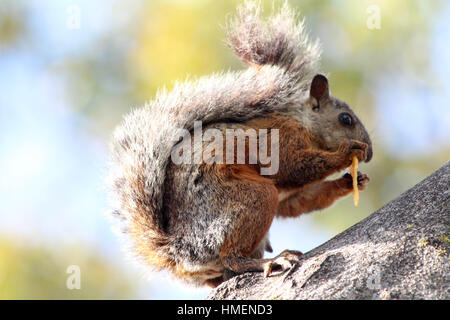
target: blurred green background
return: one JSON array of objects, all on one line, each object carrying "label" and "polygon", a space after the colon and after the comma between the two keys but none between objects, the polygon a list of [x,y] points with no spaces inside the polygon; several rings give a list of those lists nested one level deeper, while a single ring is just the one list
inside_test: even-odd
[{"label": "blurred green background", "polygon": [[[239,2],[205,0],[99,1],[1,0],[0,8],[0,299],[119,299],[204,298],[209,290],[188,288],[163,274],[149,275],[125,258],[104,214],[108,207],[103,180],[107,164],[108,142],[112,131],[126,112],[151,100],[157,89],[164,86],[170,89],[175,81],[223,70],[235,70],[245,67],[225,48],[223,24]],[[450,40],[450,5],[449,1],[373,0],[369,1],[353,0],[290,0],[290,4],[298,9],[306,19],[306,26],[312,38],[320,38],[323,49],[322,70],[329,75],[333,95],[349,102],[369,130],[374,144],[374,157],[370,164],[361,164],[361,171],[368,173],[372,180],[367,190],[361,194],[360,205],[355,208],[350,196],[327,210],[293,220],[275,221],[270,233],[275,253],[287,248],[308,251],[367,216],[444,164],[450,157]],[[70,290],[66,287],[67,267],[75,264],[81,269],[81,289]],[[380,28],[372,28],[374,10],[380,12]],[[265,13],[269,12],[273,2],[264,0]]]}]

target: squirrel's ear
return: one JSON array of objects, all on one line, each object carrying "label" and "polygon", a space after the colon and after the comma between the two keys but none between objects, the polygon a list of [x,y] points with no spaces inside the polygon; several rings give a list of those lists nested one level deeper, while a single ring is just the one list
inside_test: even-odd
[{"label": "squirrel's ear", "polygon": [[312,81],[310,89],[310,96],[316,99],[317,103],[322,99],[330,97],[329,96],[329,89],[328,80],[325,76],[321,74],[316,74],[318,75],[315,75]]}]

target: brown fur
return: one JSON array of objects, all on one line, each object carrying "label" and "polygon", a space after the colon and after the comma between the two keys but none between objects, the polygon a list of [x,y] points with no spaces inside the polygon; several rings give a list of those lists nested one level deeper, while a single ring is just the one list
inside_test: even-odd
[{"label": "brown fur", "polygon": [[280,202],[278,210],[278,216],[285,217],[296,217],[301,214],[323,209],[331,205],[336,200],[351,193],[352,189],[350,188],[345,188],[340,185],[339,180],[335,181],[323,181],[316,183],[312,183],[300,188],[296,189],[294,193],[284,200]]}]

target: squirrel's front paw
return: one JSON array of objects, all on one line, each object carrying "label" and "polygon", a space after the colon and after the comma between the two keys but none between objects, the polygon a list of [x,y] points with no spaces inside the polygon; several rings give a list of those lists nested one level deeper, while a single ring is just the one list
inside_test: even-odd
[{"label": "squirrel's front paw", "polygon": [[276,270],[281,270],[281,272],[288,270],[295,264],[299,261],[299,257],[303,255],[300,251],[289,250],[285,250],[277,256],[270,260],[264,264],[264,276],[267,277],[272,274]]},{"label": "squirrel's front paw", "polygon": [[[357,180],[358,184],[358,189],[360,190],[364,190],[366,186],[370,181],[370,179],[367,174],[362,174],[359,170],[358,172]],[[344,181],[345,187],[348,189],[353,189],[353,179],[351,175],[352,174],[346,173],[342,178]]]},{"label": "squirrel's front paw", "polygon": [[346,164],[350,165],[352,162],[353,157],[355,156],[357,157],[359,161],[364,161],[367,157],[368,144],[359,141],[353,140],[345,140],[339,145],[338,152],[342,154],[345,160]]}]

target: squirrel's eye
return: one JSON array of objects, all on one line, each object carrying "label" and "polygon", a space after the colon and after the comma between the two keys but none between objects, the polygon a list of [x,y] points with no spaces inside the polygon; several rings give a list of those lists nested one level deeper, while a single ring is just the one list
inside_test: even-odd
[{"label": "squirrel's eye", "polygon": [[347,113],[341,113],[339,116],[339,120],[341,123],[342,124],[346,126],[351,126],[352,124],[352,117]]}]

